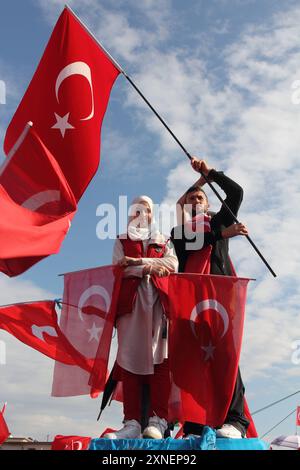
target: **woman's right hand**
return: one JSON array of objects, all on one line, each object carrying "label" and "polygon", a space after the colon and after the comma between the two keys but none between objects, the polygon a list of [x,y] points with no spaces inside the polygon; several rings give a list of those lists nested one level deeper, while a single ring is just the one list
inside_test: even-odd
[{"label": "woman's right hand", "polygon": [[165,277],[170,275],[170,273],[169,269],[163,266],[147,265],[146,265],[144,269],[144,275],[148,275],[147,274],[151,275],[155,275],[159,277]]}]

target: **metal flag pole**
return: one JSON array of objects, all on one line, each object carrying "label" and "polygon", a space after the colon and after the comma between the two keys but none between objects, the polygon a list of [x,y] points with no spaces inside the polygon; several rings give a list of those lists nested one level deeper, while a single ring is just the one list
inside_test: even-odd
[{"label": "metal flag pole", "polygon": [[22,132],[13,146],[9,152],[6,159],[0,167],[0,176],[2,175],[12,158],[15,154],[25,139],[28,133],[33,126],[33,124],[30,120],[25,126]]},{"label": "metal flag pole", "polygon": [[[164,120],[143,94],[137,86],[125,71],[111,55],[103,46],[89,29],[70,7],[67,5],[64,6],[69,10],[102,50],[116,67],[120,72],[127,80],[140,96],[160,121],[173,138],[181,148],[188,158],[191,160],[192,158],[191,154],[189,153]],[[232,217],[236,223],[240,223],[235,215],[209,180],[209,178],[200,171],[199,172],[216,196]],[[276,274],[253,241],[248,234],[245,236],[251,245],[268,269],[273,276],[276,277]]]}]

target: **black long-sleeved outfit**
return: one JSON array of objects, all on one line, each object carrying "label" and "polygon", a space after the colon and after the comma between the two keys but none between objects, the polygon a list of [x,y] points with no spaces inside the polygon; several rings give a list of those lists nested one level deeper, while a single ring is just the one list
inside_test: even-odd
[{"label": "black long-sleeved outfit", "polygon": [[[210,223],[211,227],[211,232],[204,233],[204,246],[212,245],[210,274],[233,276],[229,255],[229,244],[227,239],[222,239],[222,230],[234,223],[234,219],[225,207],[222,205],[220,211],[212,216]],[[227,415],[226,422],[235,425],[244,435],[249,423],[244,414],[244,388],[239,369],[234,392],[230,407]],[[210,180],[216,182],[225,193],[226,197],[225,202],[236,217],[243,198],[243,189],[236,183],[221,172],[211,170],[209,174]],[[172,229],[171,238],[174,245],[179,262],[179,272],[184,272],[186,263],[190,252],[195,252],[188,250],[186,244],[194,241],[186,239],[181,225]],[[184,426],[184,434],[200,434],[202,430],[202,424],[186,422]]]}]

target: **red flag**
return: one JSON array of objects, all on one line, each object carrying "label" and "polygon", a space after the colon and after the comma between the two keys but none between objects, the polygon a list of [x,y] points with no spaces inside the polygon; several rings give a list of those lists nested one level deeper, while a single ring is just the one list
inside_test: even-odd
[{"label": "red flag", "polygon": [[203,423],[213,427],[218,427],[224,423],[233,393],[237,374],[242,338],[247,284],[249,280],[223,276],[218,276],[187,274],[170,277],[168,290],[170,318],[170,366],[174,382],[181,390],[181,396],[183,420]]},{"label": "red flag", "polygon": [[7,425],[4,418],[5,404],[3,408],[0,412],[0,445],[4,443],[10,435]]},{"label": "red flag", "polygon": [[0,227],[0,271],[10,276],[15,276],[23,272],[46,256],[58,252],[61,244],[70,227],[71,221],[76,211],[77,205],[72,192],[58,164],[35,131],[28,125],[19,139],[11,154],[0,170],[0,210],[1,214]]},{"label": "red flag", "polygon": [[69,436],[56,435],[55,437],[51,447],[51,450],[60,451],[60,450],[69,451],[88,450],[91,441],[91,437]]},{"label": "red flag", "polygon": [[300,406],[297,407],[296,418],[296,426],[300,426]]},{"label": "red flag", "polygon": [[26,92],[7,130],[4,146],[5,153],[8,155],[27,122],[32,121],[40,137],[58,162],[78,202],[98,168],[100,153],[100,134],[102,122],[106,111],[111,89],[120,71],[100,48],[92,37],[69,10],[65,8],[57,23],[38,67]]},{"label": "red flag", "polygon": [[55,363],[52,392],[52,396],[73,396],[91,394],[96,391],[103,391],[107,373],[107,366],[116,311],[116,304],[122,276],[122,269],[117,266],[107,266],[70,273],[65,275],[63,305],[60,321],[61,329],[71,343],[82,355],[95,362],[90,382],[90,374],[77,367],[69,367],[59,363]]},{"label": "red flag", "polygon": [[39,301],[41,302],[23,303],[4,307],[0,307],[0,328],[6,331],[14,336],[22,342],[51,358],[66,364],[74,366],[77,365],[90,372],[92,364],[75,349],[69,342],[59,328],[55,308],[55,302],[51,301]]}]

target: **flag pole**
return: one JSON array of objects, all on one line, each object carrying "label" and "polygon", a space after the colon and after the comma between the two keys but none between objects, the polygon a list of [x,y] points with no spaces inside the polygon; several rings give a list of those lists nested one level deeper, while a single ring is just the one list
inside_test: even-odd
[{"label": "flag pole", "polygon": [[[127,80],[140,96],[160,121],[173,138],[181,148],[190,161],[192,158],[191,154],[189,153],[164,120],[155,109],[137,86],[129,76],[119,64],[103,46],[95,36],[85,24],[76,14],[69,5],[65,4],[65,8],[67,8],[83,27],[91,37],[121,73]],[[219,193],[213,185],[207,176],[200,171],[199,172],[216,196],[229,213],[233,219],[236,223],[240,223],[238,219],[225,202]],[[276,274],[253,241],[248,234],[245,236],[251,245],[268,269],[273,276],[276,277]]]},{"label": "flag pole", "polygon": [[25,139],[28,133],[33,126],[33,124],[30,120],[25,126],[22,132],[13,146],[9,152],[6,159],[0,167],[0,176],[1,176],[3,172],[4,172],[10,161],[17,151]]}]

